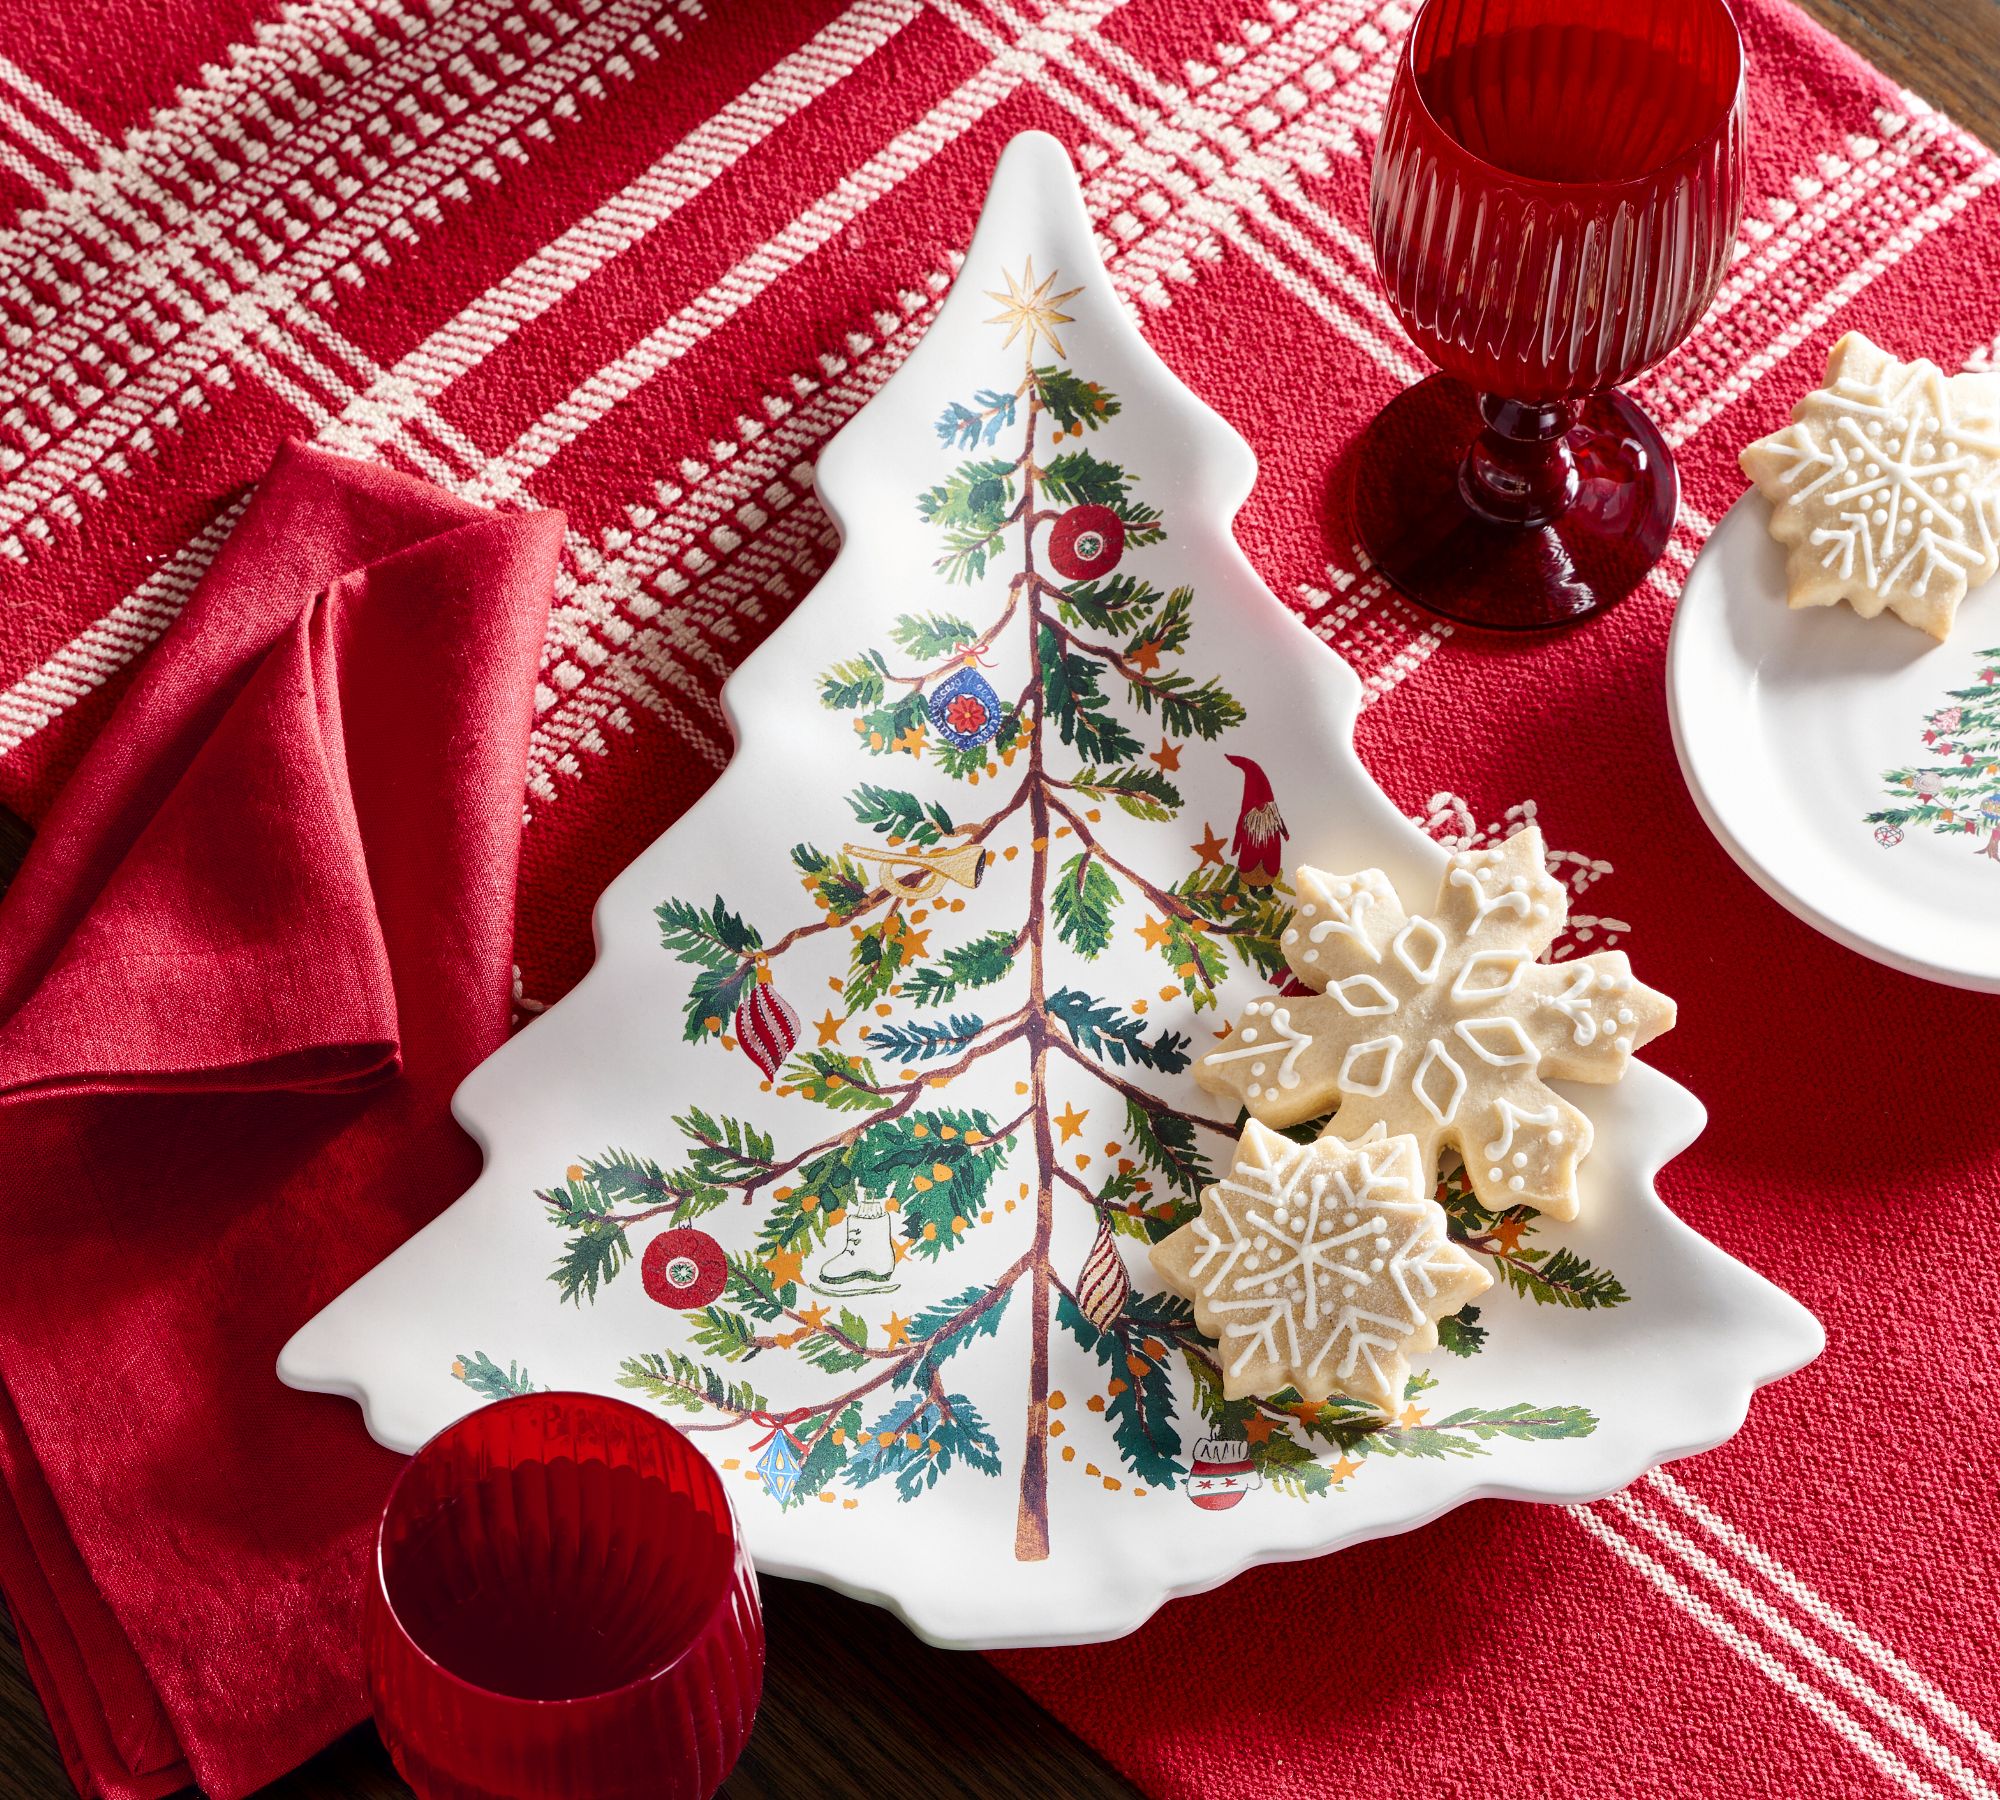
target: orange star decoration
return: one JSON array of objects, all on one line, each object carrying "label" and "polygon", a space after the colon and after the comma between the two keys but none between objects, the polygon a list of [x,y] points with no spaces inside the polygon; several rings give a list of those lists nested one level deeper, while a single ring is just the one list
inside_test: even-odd
[{"label": "orange star decoration", "polygon": [[1069,1102],[1061,1114],[1053,1115],[1053,1121],[1061,1130],[1061,1141],[1067,1142],[1079,1135],[1088,1116],[1088,1110],[1079,1111]]},{"label": "orange star decoration", "polygon": [[1521,1237],[1526,1221],[1523,1217],[1516,1216],[1503,1218],[1490,1235],[1493,1245],[1499,1253],[1512,1254],[1518,1251]]},{"label": "orange star decoration", "polygon": [[1148,915],[1145,922],[1142,926],[1134,928],[1148,950],[1156,949],[1166,942],[1168,931],[1165,923]]},{"label": "orange star decoration", "polygon": [[765,1266],[770,1273],[774,1285],[781,1287],[799,1280],[802,1269],[802,1256],[797,1250],[784,1249],[775,1252],[765,1260]]},{"label": "orange star decoration", "polygon": [[1211,826],[1204,822],[1205,837],[1191,847],[1198,856],[1203,866],[1221,865],[1225,859],[1223,854],[1227,847],[1227,840],[1217,835]]},{"label": "orange star decoration", "polygon": [[1131,653],[1129,660],[1134,668],[1143,672],[1150,672],[1158,668],[1161,653],[1159,645],[1151,640],[1142,644]]},{"label": "orange star decoration", "polygon": [[1163,738],[1160,747],[1156,752],[1150,753],[1149,760],[1153,760],[1164,773],[1178,772],[1180,765],[1180,752],[1182,747]]},{"label": "orange star decoration", "polygon": [[1268,1440],[1276,1430],[1276,1422],[1267,1416],[1259,1415],[1251,1418],[1245,1423],[1243,1435],[1246,1441],[1253,1444],[1259,1444]]},{"label": "orange star decoration", "polygon": [[905,962],[917,961],[926,956],[930,928],[917,929],[906,922],[900,934],[905,950]]},{"label": "orange star decoration", "polygon": [[1197,1328],[1216,1342],[1224,1395],[1235,1400],[1293,1387],[1306,1402],[1320,1403],[1340,1392],[1386,1416],[1404,1394],[1412,1356],[1437,1348],[1436,1323],[1485,1291],[1493,1280],[1480,1263],[1447,1236],[1445,1213],[1423,1183],[1415,1138],[1374,1133],[1354,1143],[1330,1135],[1301,1145],[1252,1120],[1247,1124],[1229,1173],[1202,1191],[1198,1216],[1152,1247],[1152,1263],[1168,1287],[1193,1302]]},{"label": "orange star decoration", "polygon": [[1350,1459],[1343,1453],[1329,1468],[1329,1473],[1333,1481],[1338,1484],[1357,1472],[1362,1467],[1361,1463]]},{"label": "orange star decoration", "polygon": [[920,758],[924,742],[924,733],[921,725],[913,724],[895,738],[892,743],[892,748]]},{"label": "orange star decoration", "polygon": [[896,1315],[892,1313],[886,1323],[885,1327],[887,1346],[891,1348],[902,1347],[907,1343],[907,1333],[912,1320],[906,1316]]},{"label": "orange star decoration", "polygon": [[817,1331],[823,1328],[827,1317],[827,1309],[819,1303],[815,1303],[798,1313],[799,1321],[810,1331]]},{"label": "orange star decoration", "polygon": [[839,1033],[846,1020],[834,1016],[829,1007],[822,1020],[817,1022],[818,1042],[822,1046],[839,1041]]},{"label": "orange star decoration", "polygon": [[1037,339],[1045,338],[1059,357],[1068,355],[1054,327],[1072,322],[1073,316],[1056,309],[1083,291],[1081,286],[1059,293],[1050,293],[1058,276],[1053,272],[1037,286],[1031,256],[1018,283],[1012,272],[1002,271],[1007,291],[986,290],[987,297],[1001,303],[1001,311],[986,322],[1009,326],[1003,349],[1010,347],[1025,331],[1027,360],[1033,363]]},{"label": "orange star decoration", "polygon": [[1422,1422],[1426,1415],[1425,1409],[1419,1408],[1413,1402],[1406,1405],[1397,1418],[1397,1422],[1404,1428],[1413,1428]]}]

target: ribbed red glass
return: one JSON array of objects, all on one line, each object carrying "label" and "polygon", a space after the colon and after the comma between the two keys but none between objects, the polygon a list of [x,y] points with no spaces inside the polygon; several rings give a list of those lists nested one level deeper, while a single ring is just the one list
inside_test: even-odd
[{"label": "ribbed red glass", "polygon": [[385,1506],[364,1625],[371,1705],[382,1737],[405,1780],[425,1800],[707,1800],[726,1777],[748,1737],[761,1691],[765,1645],[755,1575],[718,1474],[678,1430],[635,1405],[597,1396],[556,1392],[504,1399],[467,1416],[432,1439],[403,1470]]},{"label": "ribbed red glass", "polygon": [[1616,390],[1679,344],[1709,305],[1726,269],[1742,207],[1744,106],[1740,39],[1724,0],[1428,0],[1398,61],[1372,171],[1371,223],[1378,268],[1396,316],[1443,374],[1400,397],[1372,427],[1356,466],[1356,519],[1363,545],[1397,585],[1434,609],[1485,626],[1538,626],[1578,617],[1627,593],[1665,546],[1679,492],[1669,451],[1638,407]]}]

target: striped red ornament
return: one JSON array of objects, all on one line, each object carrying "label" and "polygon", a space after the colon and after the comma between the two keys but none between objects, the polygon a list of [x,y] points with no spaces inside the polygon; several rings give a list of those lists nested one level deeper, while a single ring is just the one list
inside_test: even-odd
[{"label": "striped red ornament", "polygon": [[761,974],[734,1016],[733,1029],[739,1043],[768,1079],[775,1079],[782,1064],[798,1041],[800,1030],[798,1015]]},{"label": "striped red ornament", "polygon": [[1109,1329],[1121,1314],[1131,1290],[1131,1280],[1108,1227],[1100,1223],[1096,1238],[1080,1272],[1075,1291],[1079,1307],[1091,1324],[1101,1331]]}]

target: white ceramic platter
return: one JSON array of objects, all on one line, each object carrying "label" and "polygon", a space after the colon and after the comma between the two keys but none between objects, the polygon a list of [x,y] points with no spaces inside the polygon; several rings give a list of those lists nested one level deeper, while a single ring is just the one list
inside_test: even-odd
[{"label": "white ceramic platter", "polygon": [[1731,508],[1696,560],[1679,604],[1667,658],[1670,715],[1683,771],[1701,812],[1725,848],[1762,887],[1816,930],[1879,962],[1941,983],[2000,992],[2000,580],[1967,596],[1950,638],[1941,644],[1888,614],[1866,621],[1844,606],[1791,610],[1786,603],[1784,549],[1768,534],[1768,505],[1752,491]]},{"label": "white ceramic platter", "polygon": [[[1754,1389],[1811,1359],[1823,1338],[1806,1311],[1673,1218],[1651,1178],[1702,1126],[1700,1105],[1651,1069],[1572,1095],[1597,1125],[1576,1226],[1465,1215],[1504,1277],[1415,1380],[1393,1428],[1220,1401],[1184,1307],[1157,1292],[1144,1246],[1229,1148],[1229,1124],[1192,1083],[1187,1058],[1260,991],[1289,890],[1245,881],[1258,865],[1377,866],[1428,906],[1445,858],[1367,779],[1350,746],[1359,683],[1259,582],[1229,532],[1255,475],[1249,449],[1171,376],[1120,310],[1061,146],[1032,134],[1009,147],[960,280],[907,366],[823,454],[818,478],[846,538],[835,568],[728,686],[739,753],[712,791],[605,891],[589,977],[466,1080],[456,1110],[487,1156],[473,1191],[304,1327],[282,1354],[285,1381],[357,1398],[377,1439],[406,1451],[484,1398],[532,1385],[616,1390],[670,1407],[730,1478],[758,1566],[888,1604],[931,1641],[975,1647],[1100,1640],[1244,1568],[1411,1528],[1476,1495],[1564,1501],[1601,1494],[1737,1430]],[[1118,1294],[1124,1310],[1099,1330],[1071,1296]]]}]

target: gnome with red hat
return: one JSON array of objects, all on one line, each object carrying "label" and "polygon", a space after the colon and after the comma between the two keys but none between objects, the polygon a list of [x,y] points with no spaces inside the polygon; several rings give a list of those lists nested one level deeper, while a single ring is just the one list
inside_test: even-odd
[{"label": "gnome with red hat", "polygon": [[1269,777],[1254,759],[1230,753],[1226,759],[1244,773],[1244,792],[1230,847],[1240,874],[1246,882],[1262,885],[1280,878],[1282,863],[1282,847],[1288,835]]}]

